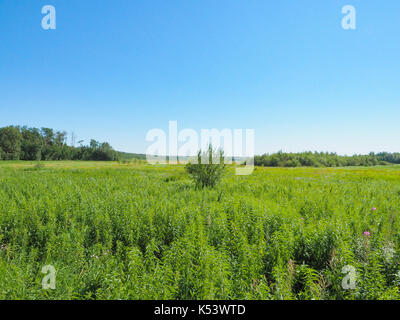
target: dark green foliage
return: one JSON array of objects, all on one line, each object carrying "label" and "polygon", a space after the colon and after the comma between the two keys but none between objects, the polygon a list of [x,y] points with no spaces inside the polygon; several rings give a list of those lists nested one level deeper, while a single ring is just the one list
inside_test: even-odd
[{"label": "dark green foliage", "polygon": [[256,166],[277,167],[334,167],[357,166],[368,166],[385,165],[391,163],[400,163],[400,154],[395,154],[383,153],[377,154],[371,153],[367,155],[340,156],[335,153],[327,153],[321,152],[285,153],[280,151],[280,152],[273,154],[266,154],[259,156],[255,156],[254,162]]},{"label": "dark green foliage", "polygon": [[111,146],[107,143],[100,143],[92,139],[89,146],[82,145],[78,147],[73,147],[66,144],[67,132],[54,131],[52,128],[40,128],[42,129],[14,126],[0,128],[0,160],[27,160],[31,161],[42,160],[92,160],[111,161],[119,159],[119,153],[113,150]]},{"label": "dark green foliage", "polygon": [[21,159],[26,160],[41,160],[42,156],[42,152],[44,145],[44,140],[38,128],[33,128],[21,127],[22,140],[22,144],[21,148],[22,152],[22,156]]},{"label": "dark green foliage", "polygon": [[225,169],[225,166],[223,152],[222,150],[217,151],[213,150],[211,144],[206,152],[199,151],[197,157],[196,161],[189,162],[185,167],[186,170],[189,174],[195,183],[197,188],[210,187],[215,187],[222,177]]},{"label": "dark green foliage", "polygon": [[2,156],[3,160],[19,160],[21,156],[21,146],[22,138],[21,133],[17,127],[9,126],[8,127],[0,128],[0,147],[2,150]]},{"label": "dark green foliage", "polygon": [[383,152],[376,154],[376,156],[379,161],[385,161],[389,163],[398,164],[400,164],[400,153],[391,153]]},{"label": "dark green foliage", "polygon": [[89,146],[81,146],[78,150],[77,155],[76,153],[76,158],[80,160],[84,160],[105,161],[111,161],[118,160],[118,156],[117,152],[113,150],[111,146],[107,143],[100,143],[92,139]]}]

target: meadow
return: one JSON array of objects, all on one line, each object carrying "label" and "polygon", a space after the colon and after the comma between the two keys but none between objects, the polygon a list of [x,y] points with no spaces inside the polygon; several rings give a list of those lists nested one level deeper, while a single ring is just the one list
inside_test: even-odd
[{"label": "meadow", "polygon": [[[196,190],[182,166],[152,165],[136,163],[65,161],[51,162],[15,162],[1,161],[0,166],[0,299],[374,299],[400,299],[400,166],[337,168],[277,168],[257,167],[251,176],[236,176],[231,166],[219,185],[213,189]],[[56,288],[42,289],[42,267],[50,264],[56,269]],[[349,267],[354,269],[354,273],[347,274]]]}]

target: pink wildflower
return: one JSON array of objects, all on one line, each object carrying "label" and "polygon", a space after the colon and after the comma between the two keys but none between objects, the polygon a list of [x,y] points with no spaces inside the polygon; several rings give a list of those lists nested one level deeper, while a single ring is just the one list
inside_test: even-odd
[{"label": "pink wildflower", "polygon": [[362,234],[368,237],[370,236],[370,232],[366,231]]}]

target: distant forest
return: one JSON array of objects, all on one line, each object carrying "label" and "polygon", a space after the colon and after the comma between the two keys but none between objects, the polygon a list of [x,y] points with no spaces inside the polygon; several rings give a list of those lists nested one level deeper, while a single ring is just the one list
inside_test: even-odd
[{"label": "distant forest", "polygon": [[[145,160],[146,156],[142,154],[127,153],[114,150],[108,142],[101,142],[91,139],[89,145],[80,144],[84,141],[78,141],[79,146],[67,145],[67,133],[64,131],[58,131],[48,128],[30,128],[26,126],[9,126],[0,128],[0,160],[28,160],[32,161],[49,160],[83,160],[106,161],[126,160],[137,159]],[[333,167],[356,166],[371,166],[393,164],[400,164],[400,153],[392,153],[382,152],[377,154],[373,153],[366,155],[340,156],[335,153],[312,152],[294,153],[285,153],[280,151],[278,153],[255,156],[254,163],[257,166],[274,167],[299,167],[303,166],[312,167]]]},{"label": "distant forest", "polygon": [[266,154],[259,156],[255,156],[254,163],[256,166],[277,167],[300,167],[304,166],[309,167],[333,167],[356,166],[370,166],[394,164],[400,164],[400,153],[392,153],[382,152],[377,154],[373,153],[366,155],[340,156],[335,153],[314,152],[292,153],[279,152],[272,154]]},{"label": "distant forest", "polygon": [[95,140],[91,140],[89,145],[81,145],[77,147],[73,146],[67,145],[67,132],[55,131],[49,128],[32,128],[16,126],[0,127],[0,160],[29,160],[33,161],[42,160],[99,160],[106,161],[119,160],[122,155],[116,151],[106,142],[100,143]]}]

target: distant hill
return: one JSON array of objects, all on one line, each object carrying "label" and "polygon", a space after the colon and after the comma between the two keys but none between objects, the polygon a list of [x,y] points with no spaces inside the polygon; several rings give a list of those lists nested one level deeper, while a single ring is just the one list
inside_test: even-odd
[{"label": "distant hill", "polygon": [[146,155],[144,154],[130,153],[117,151],[118,155],[119,155],[119,159],[124,160],[129,160],[133,159],[146,160]]}]

